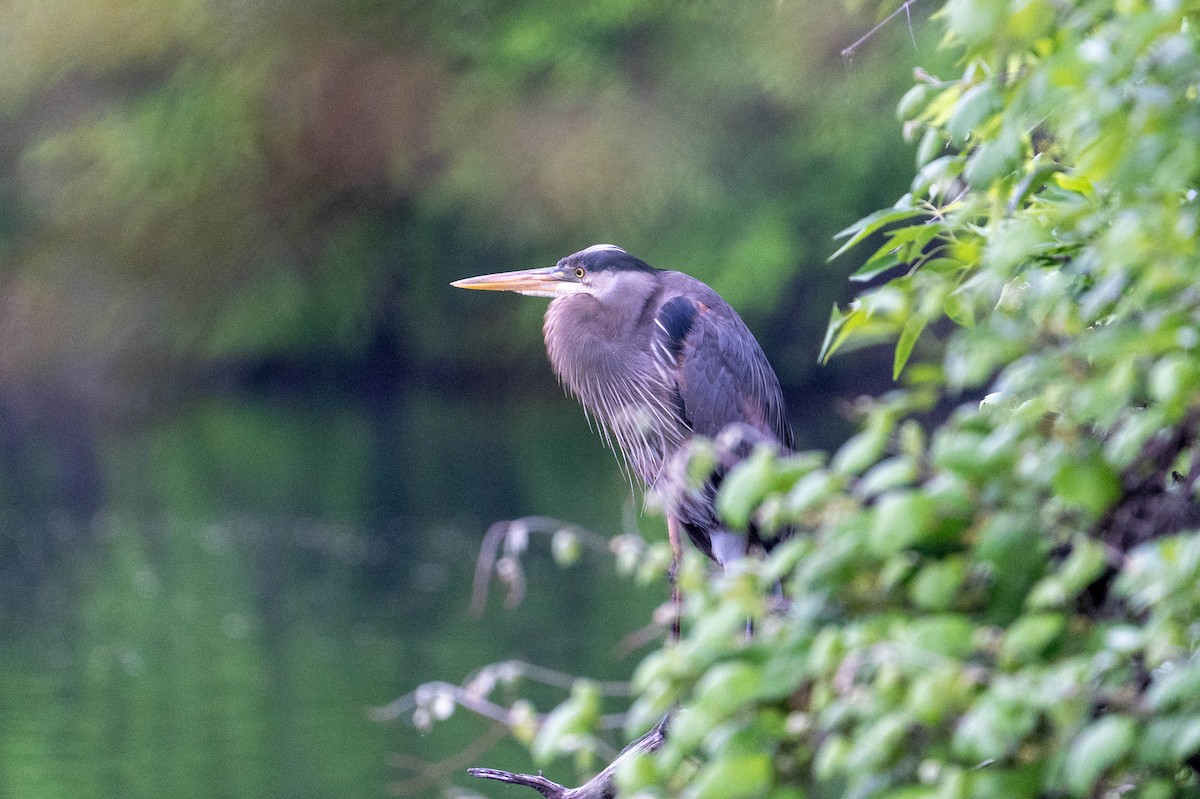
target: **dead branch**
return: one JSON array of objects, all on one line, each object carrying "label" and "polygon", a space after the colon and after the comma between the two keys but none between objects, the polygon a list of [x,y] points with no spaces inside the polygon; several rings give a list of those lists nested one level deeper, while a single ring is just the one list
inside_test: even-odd
[{"label": "dead branch", "polygon": [[468,775],[532,788],[548,799],[615,799],[617,793],[614,782],[615,773],[622,762],[636,755],[652,753],[660,748],[665,741],[670,717],[668,713],[654,728],[625,748],[613,761],[594,777],[579,787],[567,788],[540,775],[519,774],[495,769],[483,768],[468,769]]}]

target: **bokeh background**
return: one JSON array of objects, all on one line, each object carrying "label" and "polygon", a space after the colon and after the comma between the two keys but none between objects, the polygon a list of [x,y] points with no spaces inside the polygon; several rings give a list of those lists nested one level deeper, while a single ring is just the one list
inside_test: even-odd
[{"label": "bokeh background", "polygon": [[[834,232],[904,193],[913,159],[892,113],[917,64],[936,70],[939,57],[920,14],[896,20],[848,56],[841,53],[881,18],[876,5],[757,0],[742,3],[524,0],[259,0],[12,0],[0,8],[0,796],[25,797],[327,797],[438,796],[469,785],[455,756],[488,734],[489,723],[462,713],[427,732],[368,713],[429,679],[459,680],[480,665],[513,656],[589,677],[627,678],[638,659],[618,646],[665,597],[665,584],[637,588],[617,580],[606,558],[589,558],[563,572],[535,542],[528,598],[513,612],[494,601],[480,619],[468,615],[471,567],[488,523],[533,513],[557,516],[609,535],[639,527],[650,537],[662,534],[550,373],[539,338],[543,300],[453,291],[448,281],[473,274],[542,265],[596,242],[618,243],[656,266],[685,270],[712,284],[741,311],[779,371],[803,447],[830,447],[846,434],[845,399],[887,387],[891,354],[860,353],[820,368],[815,360],[831,304],[851,296],[852,257],[827,264]],[[473,762],[518,770],[534,768],[523,749],[505,742],[470,752]]]}]

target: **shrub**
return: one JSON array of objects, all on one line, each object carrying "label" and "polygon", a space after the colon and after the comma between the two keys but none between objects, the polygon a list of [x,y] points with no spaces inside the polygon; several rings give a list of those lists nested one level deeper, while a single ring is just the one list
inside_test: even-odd
[{"label": "shrub", "polygon": [[[1200,60],[1198,2],[950,0],[934,18],[961,57],[961,75],[950,80],[922,74],[900,104],[907,134],[921,141],[911,192],[844,231],[845,247],[877,244],[853,279],[868,284],[858,298],[831,318],[822,358],[864,344],[894,340],[897,391],[863,402],[862,430],[830,457],[780,456],[762,480],[784,485],[766,492],[757,481],[729,479],[727,487],[762,498],[753,513],[763,525],[792,524],[800,533],[764,560],[709,583],[692,564],[683,642],[651,654],[637,670],[632,730],[645,728],[673,705],[681,707],[664,748],[626,764],[617,776],[623,793],[718,799],[757,796],[1015,797],[1120,795],[1160,797],[1200,793],[1200,513],[1196,501],[1200,391],[1200,276],[1196,248],[1200,159]],[[775,583],[782,580],[790,601],[786,612],[769,613]],[[744,507],[741,497],[725,497],[725,507]]]}]

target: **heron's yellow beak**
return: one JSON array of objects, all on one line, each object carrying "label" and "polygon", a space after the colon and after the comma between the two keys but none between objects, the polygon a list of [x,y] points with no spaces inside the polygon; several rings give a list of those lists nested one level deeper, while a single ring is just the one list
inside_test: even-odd
[{"label": "heron's yellow beak", "polygon": [[463,279],[450,283],[454,287],[477,290],[512,291],[533,296],[558,297],[582,291],[584,287],[570,272],[566,272],[558,267],[550,267],[498,273]]}]

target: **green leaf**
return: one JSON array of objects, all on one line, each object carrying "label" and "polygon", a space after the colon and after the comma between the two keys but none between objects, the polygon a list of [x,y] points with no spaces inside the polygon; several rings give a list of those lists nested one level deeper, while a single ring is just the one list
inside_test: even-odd
[{"label": "green leaf", "polygon": [[807,799],[807,796],[801,788],[797,786],[784,785],[776,787],[769,796],[769,799]]},{"label": "green leaf", "polygon": [[696,706],[706,713],[717,718],[728,715],[761,695],[764,689],[761,667],[743,661],[718,664],[710,669],[696,686]]},{"label": "green leaf", "polygon": [[562,751],[562,743],[565,736],[587,732],[591,730],[599,716],[600,708],[600,695],[598,686],[590,680],[576,680],[572,688],[571,696],[551,712],[541,726],[531,746],[531,751],[535,759],[543,763]]},{"label": "green leaf", "polygon": [[914,466],[925,456],[927,444],[927,437],[924,429],[919,422],[914,419],[907,419],[900,425],[900,451],[914,462]]},{"label": "green leaf", "polygon": [[843,637],[843,630],[836,626],[830,625],[821,629],[814,638],[809,651],[808,666],[811,673],[818,675],[826,675],[833,674],[847,653]]},{"label": "green leaf", "polygon": [[1104,573],[1110,562],[1104,546],[1100,542],[1079,535],[1072,543],[1071,551],[1059,570],[1059,578],[1072,598],[1096,581]]},{"label": "green leaf", "polygon": [[1191,354],[1178,354],[1172,353],[1159,360],[1150,372],[1150,390],[1156,400],[1169,406],[1173,405],[1184,406],[1194,402],[1196,394],[1200,389],[1200,366],[1196,362],[1195,356]]},{"label": "green leaf", "polygon": [[901,263],[899,254],[890,242],[884,245],[853,273],[847,278],[853,282],[867,282]]},{"label": "green leaf", "polygon": [[659,780],[659,775],[654,758],[642,752],[631,752],[616,761],[617,767],[614,777],[618,795],[635,795],[640,789],[654,785]]},{"label": "green leaf", "polygon": [[1137,726],[1133,718],[1114,715],[1101,718],[1084,729],[1071,745],[1065,764],[1065,775],[1069,786],[1074,793],[1081,796],[1089,794],[1102,775],[1126,756],[1136,740]]},{"label": "green leaf", "polygon": [[974,326],[976,321],[974,303],[969,295],[960,290],[957,290],[948,294],[943,303],[943,313],[960,327],[970,328]]},{"label": "green leaf", "polygon": [[1121,483],[1117,474],[1098,454],[1086,460],[1069,460],[1063,463],[1054,475],[1052,483],[1053,489],[1057,496],[1067,504],[1084,510],[1095,517],[1101,516],[1121,495]]},{"label": "green leaf", "polygon": [[930,193],[932,189],[942,187],[960,175],[965,162],[965,156],[956,154],[942,156],[929,162],[922,167],[914,178],[911,185],[911,192],[918,196],[924,196]]},{"label": "green leaf", "polygon": [[922,316],[912,315],[905,323],[903,327],[895,349],[893,368],[893,380],[897,380],[908,361],[916,342],[927,325],[928,319]]},{"label": "green leaf", "polygon": [[919,268],[923,272],[933,272],[931,273],[953,276],[960,274],[966,270],[968,266],[956,258],[942,257],[930,259],[921,263]]},{"label": "green leaf", "polygon": [[836,304],[832,308],[824,339],[818,357],[818,362],[824,365],[854,330],[864,325],[867,320],[867,315],[861,304],[857,302],[851,304],[849,313],[843,314]]},{"label": "green leaf", "polygon": [[1038,720],[1038,715],[1027,703],[999,697],[993,692],[983,696],[959,722],[954,732],[953,747],[963,756],[979,762],[1006,758],[1034,728]]},{"label": "green leaf", "polygon": [[999,91],[992,80],[971,87],[964,92],[946,126],[947,133],[955,140],[961,142],[966,141],[979,126],[1001,108],[1001,99]]},{"label": "green leaf", "polygon": [[827,260],[832,261],[856,245],[869,236],[890,224],[928,213],[922,209],[911,206],[911,198],[906,196],[892,208],[879,210],[863,218],[834,235],[835,239],[848,238]]},{"label": "green leaf", "polygon": [[918,466],[911,456],[897,456],[880,462],[866,472],[855,487],[855,494],[861,497],[868,498],[912,483],[918,477]]},{"label": "green leaf", "polygon": [[975,627],[966,616],[948,613],[923,617],[908,621],[907,626],[896,633],[900,642],[908,646],[918,662],[926,662],[925,654],[932,654],[941,657],[963,660],[972,654],[975,648],[974,639]]},{"label": "green leaf", "polygon": [[855,736],[852,754],[847,764],[851,771],[876,771],[885,767],[897,757],[908,740],[909,729],[912,725],[912,719],[903,713],[890,713],[868,725]]},{"label": "green leaf", "polygon": [[699,488],[710,478],[718,462],[718,457],[712,440],[702,437],[697,437],[691,441],[688,448],[686,473],[689,484],[692,488]]},{"label": "green leaf", "polygon": [[672,748],[682,753],[689,753],[699,747],[722,720],[702,707],[696,706],[674,716],[671,723],[670,738]]},{"label": "green leaf", "polygon": [[748,526],[752,513],[772,486],[771,481],[776,456],[768,449],[760,448],[736,466],[726,477],[717,496],[716,509],[720,517],[735,529],[742,530]]},{"label": "green leaf", "polygon": [[912,679],[905,700],[905,709],[921,722],[930,725],[938,724],[969,701],[969,688],[960,668],[951,663],[938,668],[920,670]]},{"label": "green leaf", "polygon": [[1003,23],[1007,12],[1007,4],[986,0],[949,0],[944,7],[947,29],[961,38],[969,44],[978,44],[992,38]]},{"label": "green leaf", "polygon": [[910,588],[910,596],[915,605],[924,610],[941,611],[950,610],[965,581],[966,575],[966,565],[962,558],[951,557],[930,563],[921,568],[914,579]]},{"label": "green leaf", "polygon": [[873,552],[883,557],[898,553],[933,535],[937,530],[938,522],[936,501],[924,493],[912,491],[895,491],[880,498],[874,510],[869,536],[869,542]]},{"label": "green leaf", "polygon": [[998,768],[994,766],[978,770],[974,775],[972,796],[982,799],[1036,799],[1043,794],[1043,770],[1039,762],[1022,768]]},{"label": "green leaf", "polygon": [[845,770],[847,760],[852,753],[852,745],[843,735],[830,735],[821,744],[814,759],[813,770],[819,780],[830,780]]},{"label": "green leaf", "polygon": [[1041,613],[1025,616],[1017,620],[1006,632],[1001,646],[1000,655],[1001,663],[1009,667],[1036,661],[1062,634],[1066,625],[1065,615],[1059,613]]},{"label": "green leaf", "polygon": [[1054,184],[1066,191],[1075,193],[1089,197],[1093,196],[1095,192],[1095,186],[1087,176],[1076,173],[1071,173],[1060,171],[1053,175]]},{"label": "green leaf", "polygon": [[944,153],[946,146],[945,138],[939,128],[930,126],[924,133],[918,145],[916,156],[916,165],[918,169],[930,162]]},{"label": "green leaf", "polygon": [[1169,715],[1167,716],[1152,716],[1148,718],[1139,736],[1135,752],[1136,759],[1140,764],[1154,766],[1171,766],[1177,763],[1177,758],[1174,750],[1177,742],[1186,737],[1190,737],[1185,730],[1191,726],[1200,726],[1200,717]]},{"label": "green leaf", "polygon": [[1052,0],[1019,0],[1011,5],[1011,10],[1005,21],[1005,33],[1009,37],[1028,46],[1033,44],[1037,39],[1049,35],[1054,25],[1056,13]]},{"label": "green leaf", "polygon": [[763,666],[761,698],[779,700],[788,698],[804,680],[808,671],[807,653],[795,650],[775,649]]},{"label": "green leaf", "polygon": [[878,460],[888,441],[888,431],[869,428],[851,437],[835,454],[831,467],[836,472],[849,475],[859,474]]},{"label": "green leaf", "polygon": [[1146,693],[1146,704],[1156,712],[1161,712],[1182,706],[1193,707],[1200,707],[1200,660],[1194,659],[1187,663],[1157,674]]},{"label": "green leaf", "polygon": [[741,799],[758,795],[766,791],[770,786],[773,773],[770,756],[766,753],[755,753],[715,759],[704,767],[692,782],[690,795],[695,799]]},{"label": "green leaf", "polygon": [[900,100],[897,107],[897,118],[903,121],[915,117],[928,101],[932,87],[924,83],[918,83],[911,87]]},{"label": "green leaf", "polygon": [[842,484],[843,479],[826,471],[822,470],[813,472],[797,480],[789,492],[785,501],[786,509],[793,519],[805,512],[834,493]]},{"label": "green leaf", "polygon": [[1148,440],[1167,426],[1162,407],[1154,407],[1131,413],[1111,436],[1104,446],[1104,453],[1107,460],[1120,468],[1126,467],[1137,458]]},{"label": "green leaf", "polygon": [[994,140],[983,142],[971,153],[963,172],[964,179],[972,186],[979,188],[986,188],[999,179],[1015,171],[1021,162],[1021,140],[1017,135],[1005,134]]},{"label": "green leaf", "polygon": [[903,261],[908,262],[916,258],[927,245],[945,230],[945,225],[934,220],[930,220],[920,224],[911,224],[888,232],[889,244],[894,247],[901,247],[901,257]]},{"label": "green leaf", "polygon": [[1200,750],[1200,717],[1192,716],[1184,720],[1172,742],[1171,750],[1175,760],[1181,762],[1190,758]]}]

